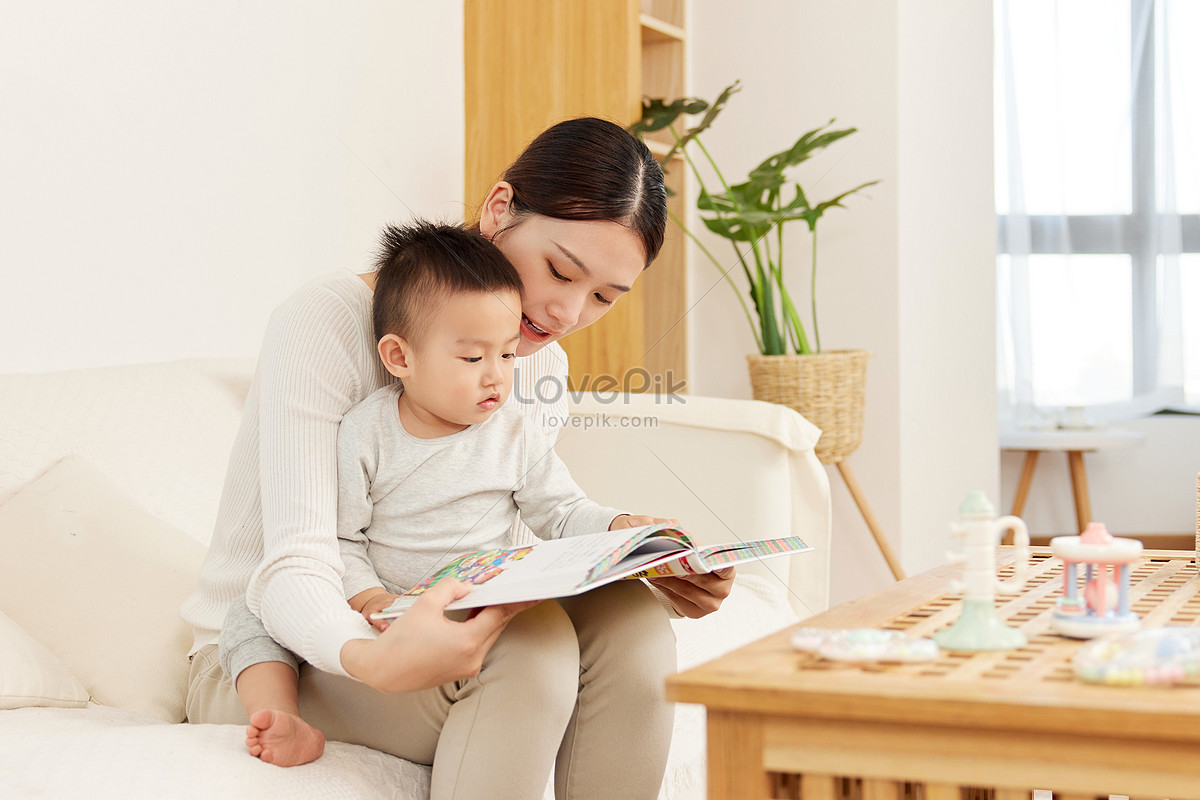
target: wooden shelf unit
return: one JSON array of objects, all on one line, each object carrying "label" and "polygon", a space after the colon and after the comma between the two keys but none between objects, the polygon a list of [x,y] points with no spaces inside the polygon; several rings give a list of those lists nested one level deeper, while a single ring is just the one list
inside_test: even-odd
[{"label": "wooden shelf unit", "polygon": [[677,41],[682,42],[686,40],[686,35],[684,29],[676,25],[666,22],[646,13],[641,13],[640,19],[642,43],[655,43],[665,41]]},{"label": "wooden shelf unit", "polygon": [[[642,96],[673,98],[686,95],[686,0],[464,0],[465,102],[466,159],[465,196],[472,213],[505,168],[537,133],[559,120],[591,114],[626,126],[640,117]],[[569,357],[573,389],[591,388],[599,376],[612,375],[629,391],[677,390],[687,379],[688,343],[687,331],[688,281],[686,237],[669,222],[663,250],[629,295],[597,323],[562,340]],[[672,160],[666,180],[675,193],[669,201],[673,214],[685,219],[686,178],[681,161]],[[670,134],[647,144],[661,159],[670,147]]]}]

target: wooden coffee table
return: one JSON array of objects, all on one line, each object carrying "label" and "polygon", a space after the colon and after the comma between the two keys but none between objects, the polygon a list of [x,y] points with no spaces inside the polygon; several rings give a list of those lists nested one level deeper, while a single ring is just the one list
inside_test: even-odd
[{"label": "wooden coffee table", "polygon": [[[1053,790],[1056,800],[1124,794],[1134,799],[1200,800],[1200,680],[1169,687],[1120,688],[1083,684],[1074,678],[1070,659],[1083,643],[1049,633],[1049,616],[1062,587],[1061,562],[1036,547],[1029,585],[1019,596],[997,600],[998,613],[1011,625],[1025,630],[1030,643],[1020,650],[982,653],[942,653],[938,660],[921,664],[865,665],[828,662],[792,648],[788,629],[667,680],[667,699],[708,706],[709,798],[802,798],[806,800],[913,798],[958,800],[962,788],[986,788],[996,800],[1028,799],[1033,789]],[[960,597],[947,591],[959,570],[942,566],[804,621],[801,626],[834,628],[883,627],[925,637],[957,620]],[[1148,626],[1200,624],[1200,582],[1192,552],[1148,550],[1131,575],[1133,608]],[[1013,554],[1003,547],[1000,562],[1010,562]],[[1001,566],[1000,577],[1010,577],[1012,566]]]}]

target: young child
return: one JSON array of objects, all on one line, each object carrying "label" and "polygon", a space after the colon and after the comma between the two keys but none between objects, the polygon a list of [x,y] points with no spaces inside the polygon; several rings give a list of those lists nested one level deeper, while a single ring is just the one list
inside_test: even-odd
[{"label": "young child", "polygon": [[[383,368],[400,380],[375,392],[345,414],[338,433],[338,532],[344,566],[343,585],[351,607],[368,617],[457,555],[480,549],[505,547],[517,514],[541,538],[548,539],[657,522],[588,501],[554,451],[551,435],[527,417],[518,404],[509,402],[521,314],[521,279],[502,253],[481,235],[452,226],[416,223],[385,230],[373,298],[373,324]],[[322,755],[325,737],[300,718],[297,700],[298,665],[295,656],[274,641],[242,601],[232,606],[220,639],[221,660],[250,719],[246,741],[251,754],[282,767],[306,763]]]}]

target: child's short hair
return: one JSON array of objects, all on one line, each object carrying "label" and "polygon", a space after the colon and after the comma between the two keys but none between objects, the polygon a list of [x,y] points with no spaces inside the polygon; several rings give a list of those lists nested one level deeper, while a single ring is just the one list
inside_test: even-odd
[{"label": "child's short hair", "polygon": [[417,220],[404,226],[388,225],[384,229],[376,262],[377,272],[372,308],[373,329],[377,341],[387,334],[394,334],[411,340],[425,329],[430,313],[443,298],[456,293],[494,293],[502,291],[523,292],[522,282],[516,270],[498,248],[478,232],[469,231],[457,226]]}]

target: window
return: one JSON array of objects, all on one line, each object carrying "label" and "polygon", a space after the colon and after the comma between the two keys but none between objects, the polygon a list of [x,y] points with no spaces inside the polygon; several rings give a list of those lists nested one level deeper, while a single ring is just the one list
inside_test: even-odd
[{"label": "window", "polygon": [[1038,408],[1085,405],[1102,412],[1129,415],[1200,402],[1200,49],[1193,44],[1200,31],[1200,3],[1195,0],[996,0],[996,143],[1001,406],[1018,421]]}]

